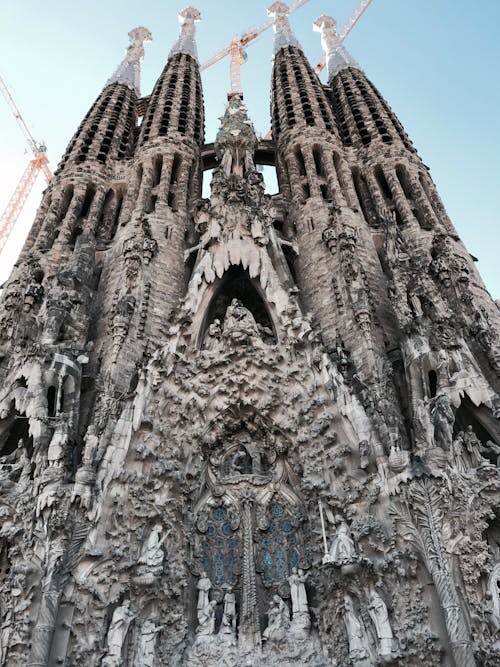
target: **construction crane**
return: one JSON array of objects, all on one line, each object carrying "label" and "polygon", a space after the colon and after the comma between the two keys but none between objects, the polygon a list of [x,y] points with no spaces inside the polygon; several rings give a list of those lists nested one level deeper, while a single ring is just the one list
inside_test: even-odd
[{"label": "construction crane", "polygon": [[[270,18],[257,27],[246,32],[241,37],[235,36],[228,46],[220,51],[200,66],[200,71],[207,69],[229,55],[230,57],[230,66],[231,88],[228,98],[235,94],[242,95],[241,72],[241,66],[246,60],[245,46],[257,39],[261,34],[272,26],[274,21]],[[289,5],[290,13],[306,4],[310,0],[295,0]]]},{"label": "construction crane", "polygon": [[[352,30],[368,8],[372,1],[373,0],[361,0],[352,15],[351,15],[338,34],[339,40],[339,44],[343,42],[347,36]],[[315,67],[316,72],[320,72],[326,67],[326,60],[324,54]]]},{"label": "construction crane", "polygon": [[0,218],[0,253],[1,253],[12,231],[40,171],[43,172],[48,184],[53,176],[48,166],[47,148],[43,142],[39,144],[33,138],[3,78],[0,75],[0,89],[6,100],[8,105],[17,121],[20,128],[23,133],[34,156],[27,166],[16,188]]}]

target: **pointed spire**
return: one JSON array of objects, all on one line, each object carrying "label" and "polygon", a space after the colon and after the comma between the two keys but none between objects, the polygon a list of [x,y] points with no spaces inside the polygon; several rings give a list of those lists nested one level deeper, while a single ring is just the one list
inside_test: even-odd
[{"label": "pointed spire", "polygon": [[283,48],[287,46],[292,46],[301,48],[300,44],[293,33],[289,21],[288,16],[290,12],[290,8],[284,2],[276,1],[268,8],[267,12],[269,16],[273,17],[274,21],[273,29],[275,33],[274,44],[274,54],[278,53]]},{"label": "pointed spire", "polygon": [[199,22],[201,19],[201,15],[198,10],[190,6],[181,11],[178,15],[178,19],[181,27],[178,39],[170,51],[169,58],[179,53],[188,54],[197,60],[198,56],[195,35],[195,22]]},{"label": "pointed spire", "polygon": [[147,29],[141,26],[131,30],[128,34],[130,40],[130,44],[127,49],[125,57],[110,79],[107,81],[106,85],[117,82],[125,84],[140,96],[140,64],[144,57],[144,43],[152,41],[152,33]]},{"label": "pointed spire", "polygon": [[234,94],[230,98],[224,114],[220,119],[221,124],[215,140],[214,146],[217,158],[227,176],[233,174],[242,175],[254,169],[253,155],[258,143],[257,137],[252,123],[248,116],[247,109],[240,94]]},{"label": "pointed spire", "polygon": [[341,70],[350,67],[361,69],[359,65],[345,48],[335,28],[337,23],[335,19],[330,16],[322,15],[316,19],[313,24],[314,31],[321,33],[321,41],[325,56],[328,72],[328,78],[329,80]]}]

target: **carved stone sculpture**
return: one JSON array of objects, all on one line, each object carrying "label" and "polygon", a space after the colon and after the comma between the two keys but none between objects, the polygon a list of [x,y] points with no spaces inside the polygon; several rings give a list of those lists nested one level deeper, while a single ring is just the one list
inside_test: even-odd
[{"label": "carved stone sculpture", "polygon": [[290,612],[284,600],[278,595],[274,595],[272,599],[267,613],[268,617],[268,623],[263,633],[263,639],[276,642],[282,640],[285,636],[286,631],[290,624]]},{"label": "carved stone sculpture", "polygon": [[135,664],[140,665],[143,667],[154,667],[155,663],[155,647],[158,633],[165,627],[161,625],[156,625],[155,621],[151,619],[146,619],[142,625],[140,630],[139,643],[135,660]]},{"label": "carved stone sculpture", "polygon": [[135,616],[130,607],[130,600],[125,600],[122,605],[117,607],[114,612],[108,629],[107,638],[107,648],[106,655],[103,661],[103,666],[108,667],[117,667],[122,664],[122,651],[129,628]]},{"label": "carved stone sculpture", "polygon": [[349,527],[345,520],[342,520],[331,543],[328,556],[323,557],[323,563],[333,563],[337,565],[345,565],[353,562],[357,560],[357,555],[355,545],[350,533]]},{"label": "carved stone sculpture", "polygon": [[378,651],[381,656],[390,656],[393,650],[393,635],[386,605],[381,597],[375,589],[371,589],[368,609],[376,630],[377,635],[379,642]]},{"label": "carved stone sculpture", "polygon": [[344,621],[347,633],[349,645],[349,658],[356,664],[360,664],[360,662],[368,658],[369,654],[367,648],[366,633],[363,625],[355,611],[353,601],[349,595],[344,595]]}]

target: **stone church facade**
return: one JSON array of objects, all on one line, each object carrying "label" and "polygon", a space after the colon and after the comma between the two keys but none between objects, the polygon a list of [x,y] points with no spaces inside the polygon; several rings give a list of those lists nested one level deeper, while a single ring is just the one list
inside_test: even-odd
[{"label": "stone church facade", "polygon": [[[276,1],[270,9],[275,21],[275,51],[271,89],[272,141],[258,140],[240,95],[230,97],[214,144],[204,144],[203,98],[193,31],[200,14],[191,7],[181,12],[181,33],[149,98],[139,97],[139,69],[149,31],[135,28],[124,61],[105,86],[75,134],[43,199],[24,249],[2,293],[0,316],[0,664],[11,666],[269,666],[492,666],[500,664],[500,542],[498,457],[500,453],[500,314],[448,217],[429,174],[396,116],[360,67],[339,44],[332,18],[318,18],[331,76],[322,86],[290,29],[285,4]],[[276,164],[280,194],[266,195],[258,164]],[[210,199],[200,199],[202,169],[214,168]]]}]

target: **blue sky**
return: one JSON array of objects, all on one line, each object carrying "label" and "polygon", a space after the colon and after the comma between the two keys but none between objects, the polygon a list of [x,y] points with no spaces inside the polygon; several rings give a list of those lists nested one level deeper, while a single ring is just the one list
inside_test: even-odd
[{"label": "blue sky", "polygon": [[[443,201],[468,250],[479,259],[479,269],[493,298],[500,298],[500,232],[496,199],[500,184],[500,119],[499,51],[500,2],[496,0],[374,0],[345,43],[400,118],[436,182]],[[46,141],[53,170],[83,116],[123,56],[129,29],[141,24],[152,30],[154,41],[146,46],[142,85],[143,95],[149,94],[178,33],[177,13],[187,3],[170,0],[74,0],[70,3],[59,0],[1,0],[0,71],[10,87],[35,138]],[[200,0],[193,3],[202,12],[203,20],[198,26],[198,46],[201,62],[225,46],[234,35],[264,22],[269,0],[251,0],[237,3],[229,0]],[[265,134],[269,128],[269,87],[272,51],[272,30],[248,48],[248,61],[242,71],[245,100],[257,130]],[[6,204],[29,159],[24,140],[2,97],[0,103],[0,210]],[[311,0],[291,17],[293,28],[311,62],[315,62],[321,54],[319,35],[311,30],[313,20],[322,13],[332,14],[342,25],[357,5],[357,0]],[[229,86],[228,61],[223,61],[203,74],[207,142],[214,138]],[[0,282],[7,277],[24,235],[32,221],[43,188],[41,177],[26,207],[13,238],[0,259]]]}]

